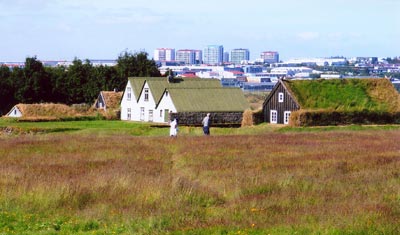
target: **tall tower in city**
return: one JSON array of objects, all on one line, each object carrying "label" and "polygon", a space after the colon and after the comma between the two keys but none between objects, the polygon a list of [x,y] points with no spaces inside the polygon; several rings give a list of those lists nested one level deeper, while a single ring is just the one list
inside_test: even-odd
[{"label": "tall tower in city", "polygon": [[215,65],[219,65],[223,63],[223,56],[224,50],[222,45],[208,45],[208,46],[204,48],[203,55],[204,61],[202,61],[206,64]]},{"label": "tall tower in city", "polygon": [[169,48],[158,48],[154,50],[154,60],[157,61],[174,61],[175,59],[175,49]]},{"label": "tall tower in city", "polygon": [[279,53],[275,51],[264,51],[266,52],[262,52],[260,56],[264,61],[264,63],[278,63],[279,61]]},{"label": "tall tower in city", "polygon": [[230,62],[234,64],[241,64],[242,61],[248,61],[250,58],[250,53],[249,49],[244,49],[240,48],[238,49],[233,49],[231,52],[231,57]]}]

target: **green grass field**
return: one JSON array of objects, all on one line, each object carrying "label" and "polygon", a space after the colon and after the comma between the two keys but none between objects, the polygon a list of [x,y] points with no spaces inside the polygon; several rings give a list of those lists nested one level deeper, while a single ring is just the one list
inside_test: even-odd
[{"label": "green grass field", "polygon": [[170,234],[174,235],[211,234],[399,234],[400,208],[400,126],[359,126],[308,128],[294,128],[262,124],[258,126],[242,128],[212,128],[210,137],[202,136],[201,127],[180,127],[179,138],[168,138],[168,128],[157,127],[146,124],[117,121],[93,121],[24,123],[9,119],[0,119],[0,234]]}]

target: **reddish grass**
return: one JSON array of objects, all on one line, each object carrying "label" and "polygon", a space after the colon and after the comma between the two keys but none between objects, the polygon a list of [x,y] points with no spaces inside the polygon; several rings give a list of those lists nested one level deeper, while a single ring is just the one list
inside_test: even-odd
[{"label": "reddish grass", "polygon": [[260,228],[283,225],[300,225],[347,228],[363,226],[371,222],[378,225],[396,223],[400,217],[400,148],[395,140],[400,140],[400,131],[374,131],[344,132],[337,131],[320,133],[269,133],[264,135],[244,136],[181,137],[174,139],[161,137],[141,138],[126,136],[104,137],[100,136],[54,135],[23,136],[0,140],[0,207],[17,206],[23,210],[54,215],[64,214],[90,218],[119,218],[123,220],[158,218],[163,217],[168,218],[168,229],[188,228],[199,228],[211,226],[248,227],[252,224]]}]

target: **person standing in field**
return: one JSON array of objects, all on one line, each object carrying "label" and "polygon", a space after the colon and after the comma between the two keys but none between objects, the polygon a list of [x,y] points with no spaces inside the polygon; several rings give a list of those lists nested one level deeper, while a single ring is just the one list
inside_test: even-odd
[{"label": "person standing in field", "polygon": [[175,118],[170,124],[170,136],[173,137],[177,137],[177,133],[178,127],[177,119]]},{"label": "person standing in field", "polygon": [[203,118],[202,122],[203,126],[203,129],[204,135],[210,135],[210,113],[206,113],[208,114]]}]

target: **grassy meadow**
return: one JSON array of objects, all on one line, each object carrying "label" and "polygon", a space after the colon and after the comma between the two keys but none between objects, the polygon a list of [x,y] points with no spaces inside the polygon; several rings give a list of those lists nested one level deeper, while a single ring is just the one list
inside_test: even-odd
[{"label": "grassy meadow", "polygon": [[242,128],[211,128],[211,137],[202,136],[201,127],[180,127],[179,138],[168,137],[168,129],[139,123],[116,121],[92,121],[24,123],[9,119],[0,119],[0,234],[168,234],[174,235],[215,234],[355,234],[400,234],[400,136],[400,126],[360,126],[309,128],[296,128],[266,125]]}]

